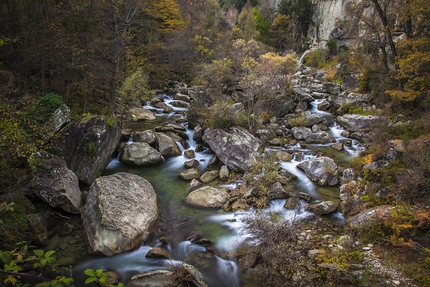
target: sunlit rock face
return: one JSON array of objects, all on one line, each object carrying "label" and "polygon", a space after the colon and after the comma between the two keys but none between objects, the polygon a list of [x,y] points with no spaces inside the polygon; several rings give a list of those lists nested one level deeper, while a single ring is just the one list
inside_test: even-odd
[{"label": "sunlit rock face", "polygon": [[113,175],[100,177],[95,180],[90,188],[87,200],[81,214],[90,253],[94,253],[99,252],[107,256],[110,256],[134,249],[144,242],[149,234],[149,228],[151,223],[155,221],[158,215],[157,200],[156,194],[151,184],[143,178],[137,175],[120,172]]}]

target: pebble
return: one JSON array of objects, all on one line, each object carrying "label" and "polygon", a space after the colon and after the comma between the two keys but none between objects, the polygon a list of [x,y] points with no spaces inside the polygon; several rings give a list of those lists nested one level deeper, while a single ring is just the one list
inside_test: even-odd
[{"label": "pebble", "polygon": [[363,247],[362,250],[366,251],[370,251],[371,249],[371,247]]},{"label": "pebble", "polygon": [[397,286],[398,286],[402,283],[398,280],[393,280],[392,283]]}]

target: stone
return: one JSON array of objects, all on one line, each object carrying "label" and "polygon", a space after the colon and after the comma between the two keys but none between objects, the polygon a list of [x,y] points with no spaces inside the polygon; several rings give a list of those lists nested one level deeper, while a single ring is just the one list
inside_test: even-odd
[{"label": "stone", "polygon": [[344,248],[348,249],[353,247],[354,242],[351,236],[347,235],[341,235],[336,241],[338,245],[342,246]]},{"label": "stone", "polygon": [[330,107],[330,103],[327,101],[321,101],[323,102],[319,103],[317,107],[319,111],[320,110],[325,111],[329,109]]},{"label": "stone", "polygon": [[331,147],[336,150],[339,151],[343,150],[343,144],[341,142],[337,142],[339,143],[332,144]]},{"label": "stone", "polygon": [[37,196],[51,206],[60,208],[69,213],[78,214],[80,213],[80,209],[83,205],[79,183],[77,176],[66,166],[66,162],[61,158],[52,154],[40,151],[33,154],[34,161],[34,165],[36,169],[34,179],[32,182],[32,188]]},{"label": "stone", "polygon": [[269,139],[269,144],[273,146],[281,146],[281,142],[279,138],[274,138],[270,140]]},{"label": "stone", "polygon": [[309,204],[306,208],[306,210],[316,213],[318,215],[324,215],[329,214],[337,210],[337,206],[334,202],[330,201],[321,201],[321,202]]},{"label": "stone", "polygon": [[229,200],[230,196],[228,193],[221,189],[219,189],[209,186],[204,186],[193,191],[189,194],[186,197],[183,201],[185,203],[193,206],[209,208],[220,208]]},{"label": "stone", "polygon": [[330,186],[337,185],[339,181],[338,178],[338,168],[336,164],[333,159],[324,156],[305,161],[297,165],[297,167],[304,171],[308,177],[311,181],[318,185],[328,185]]},{"label": "stone", "polygon": [[125,145],[120,157],[120,161],[126,164],[137,166],[143,166],[152,165],[160,162],[164,160],[162,154],[145,142],[136,142],[129,144]]},{"label": "stone", "polygon": [[176,93],[174,97],[174,100],[179,100],[187,102],[190,102],[191,99],[190,96],[184,94],[178,93]]},{"label": "stone", "polygon": [[276,156],[278,160],[285,162],[290,162],[292,160],[292,156],[291,153],[284,151],[277,151]]},{"label": "stone", "polygon": [[373,128],[380,126],[386,123],[385,118],[378,116],[367,115],[367,116],[355,114],[345,114],[345,115],[337,117],[337,122],[346,129],[351,132],[355,132],[366,131]]},{"label": "stone", "polygon": [[215,170],[211,170],[213,171],[207,171],[200,177],[200,181],[204,183],[207,183],[212,181],[219,177],[219,171]]},{"label": "stone", "polygon": [[184,153],[183,153],[186,158],[190,158],[191,159],[195,158],[195,151],[191,149],[187,150],[185,150]]},{"label": "stone", "polygon": [[271,114],[272,114],[278,118],[282,117],[286,114],[294,112],[296,105],[294,101],[292,100],[265,100],[255,103],[254,107],[254,112],[258,115],[262,113]]},{"label": "stone", "polygon": [[69,107],[67,105],[63,104],[55,110],[51,116],[48,120],[44,125],[47,130],[49,135],[52,135],[59,131],[64,125],[70,121],[71,112]]},{"label": "stone", "polygon": [[195,168],[190,168],[182,172],[177,176],[181,178],[181,179],[188,180],[196,179],[200,178],[201,175],[199,171]]},{"label": "stone", "polygon": [[150,145],[153,145],[156,141],[155,133],[151,130],[146,130],[144,131],[135,131],[133,135],[133,138],[134,142],[144,142]]},{"label": "stone", "polygon": [[178,146],[174,140],[170,137],[162,133],[158,132],[154,134],[156,135],[158,151],[165,157],[169,157],[182,155],[181,154],[181,152]]},{"label": "stone", "polygon": [[300,202],[298,198],[294,197],[289,197],[283,207],[286,209],[290,210],[294,210],[299,208],[300,206]]},{"label": "stone", "polygon": [[396,207],[389,205],[384,205],[368,209],[353,216],[348,218],[347,221],[351,228],[359,228],[364,227],[369,228],[376,225],[383,223],[390,223],[392,218],[393,211],[395,211]]},{"label": "stone", "polygon": [[203,136],[203,140],[208,144],[212,151],[216,154],[217,158],[234,171],[239,172],[247,171],[253,164],[257,162],[261,154],[262,145],[260,141],[243,128],[231,127],[229,133],[221,129],[206,129]]},{"label": "stone", "polygon": [[151,184],[143,178],[137,175],[121,172],[116,173],[116,174],[97,178],[90,187],[87,200],[83,208],[81,216],[90,253],[99,252],[107,256],[111,256],[120,253],[137,248],[148,237],[150,225],[158,218],[157,196]]},{"label": "stone", "polygon": [[199,162],[195,159],[192,159],[184,162],[184,167],[188,169],[192,168],[196,168],[198,166]]},{"label": "stone", "polygon": [[134,121],[154,120],[156,119],[156,118],[153,112],[147,109],[141,108],[131,108],[129,111],[131,118]]},{"label": "stone", "polygon": [[155,247],[151,249],[150,249],[145,256],[145,257],[150,258],[161,258],[170,259],[171,257],[169,253],[165,248],[159,247]]},{"label": "stone", "polygon": [[119,122],[110,123],[106,117],[96,116],[86,116],[73,121],[61,130],[52,140],[51,148],[48,151],[64,159],[69,169],[74,172],[80,181],[88,185],[90,185],[94,179],[100,176],[111,159],[111,157],[115,150],[121,139],[121,130]]},{"label": "stone", "polygon": [[33,234],[33,244],[37,245],[38,246],[45,246],[48,242],[48,230],[47,219],[45,214],[40,212],[41,213],[32,214],[28,214],[27,217],[29,224]]},{"label": "stone", "polygon": [[196,189],[202,185],[202,184],[199,180],[195,179],[192,179],[189,185],[188,191],[190,192],[191,191]]},{"label": "stone", "polygon": [[223,181],[228,181],[228,180],[230,177],[230,171],[228,167],[229,166],[223,165],[222,165],[219,171],[219,179]]},{"label": "stone", "polygon": [[59,229],[58,233],[60,236],[64,236],[70,234],[74,231],[74,226],[72,224],[65,222],[67,223],[64,223],[60,230]]},{"label": "stone", "polygon": [[270,190],[267,196],[267,197],[269,200],[278,199],[283,199],[288,197],[288,196],[280,182],[275,182],[270,188]]}]

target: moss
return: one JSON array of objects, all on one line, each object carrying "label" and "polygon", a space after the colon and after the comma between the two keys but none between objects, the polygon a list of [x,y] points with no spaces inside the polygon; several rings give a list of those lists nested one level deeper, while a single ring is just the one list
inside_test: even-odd
[{"label": "moss", "polygon": [[31,241],[31,229],[28,223],[27,214],[29,207],[27,202],[23,201],[21,202],[17,201],[10,207],[0,212],[0,219],[2,223],[2,228],[0,228],[0,248],[8,250],[15,248],[17,243]]}]

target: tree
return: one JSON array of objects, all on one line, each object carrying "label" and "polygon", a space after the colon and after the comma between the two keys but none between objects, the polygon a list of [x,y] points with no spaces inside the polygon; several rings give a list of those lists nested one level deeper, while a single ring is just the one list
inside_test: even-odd
[{"label": "tree", "polygon": [[312,0],[281,0],[278,5],[278,13],[284,15],[289,16],[293,19],[293,13],[297,15],[298,22],[300,23],[302,35],[305,37],[307,36],[309,26],[311,22],[312,16]]}]

